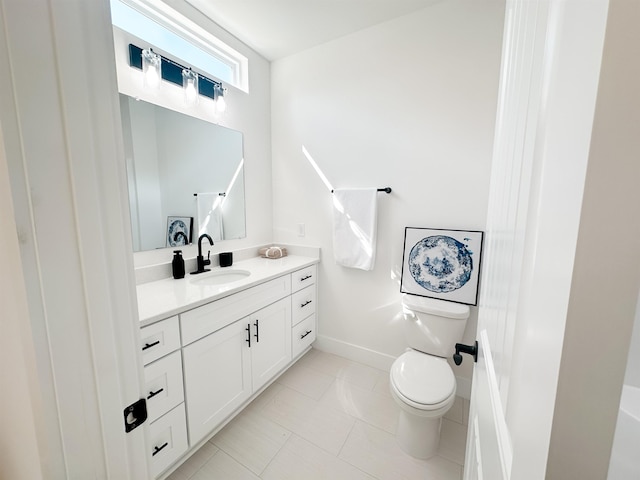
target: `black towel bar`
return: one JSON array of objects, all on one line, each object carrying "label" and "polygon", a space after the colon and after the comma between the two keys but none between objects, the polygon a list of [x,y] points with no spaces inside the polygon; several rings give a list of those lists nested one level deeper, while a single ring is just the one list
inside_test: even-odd
[{"label": "black towel bar", "polygon": [[[390,187],[387,187],[383,188],[378,188],[377,191],[380,192],[384,192],[388,194],[389,194],[393,191],[392,190]],[[331,193],[334,193],[334,190],[331,190]]]}]

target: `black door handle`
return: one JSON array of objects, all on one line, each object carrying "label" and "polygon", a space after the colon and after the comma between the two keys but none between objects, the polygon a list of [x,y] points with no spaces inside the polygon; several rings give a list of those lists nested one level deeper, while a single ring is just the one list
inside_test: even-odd
[{"label": "black door handle", "polygon": [[463,358],[461,353],[465,353],[473,356],[476,363],[477,363],[478,347],[478,342],[476,341],[474,345],[468,345],[456,343],[455,348],[455,352],[453,356],[453,359],[456,365],[461,365]]}]

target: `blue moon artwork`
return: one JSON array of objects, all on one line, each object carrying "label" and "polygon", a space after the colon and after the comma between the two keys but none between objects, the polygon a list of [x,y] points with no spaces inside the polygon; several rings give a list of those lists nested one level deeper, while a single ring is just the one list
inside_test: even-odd
[{"label": "blue moon artwork", "polygon": [[432,292],[441,293],[451,292],[460,288],[469,281],[473,269],[472,254],[465,245],[452,237],[441,235],[425,237],[412,247],[408,260],[409,269],[413,278],[420,286]]}]

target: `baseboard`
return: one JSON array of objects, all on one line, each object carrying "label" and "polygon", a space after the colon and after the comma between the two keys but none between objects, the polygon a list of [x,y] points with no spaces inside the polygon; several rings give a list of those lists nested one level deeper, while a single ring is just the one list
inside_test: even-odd
[{"label": "baseboard", "polygon": [[319,350],[341,356],[348,359],[376,368],[380,370],[389,371],[395,357],[368,349],[354,344],[349,343],[330,337],[323,335],[318,335],[312,346]]},{"label": "baseboard", "polygon": [[[343,341],[323,335],[318,335],[312,346],[316,349],[333,354],[376,368],[380,370],[389,371],[396,357]],[[470,399],[471,387],[471,380],[463,377],[456,377],[457,389],[456,395],[466,399]]]}]

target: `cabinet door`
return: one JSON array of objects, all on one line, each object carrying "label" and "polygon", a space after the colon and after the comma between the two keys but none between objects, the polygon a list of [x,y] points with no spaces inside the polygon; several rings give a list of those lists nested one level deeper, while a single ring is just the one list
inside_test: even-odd
[{"label": "cabinet door", "polygon": [[250,320],[252,337],[251,341],[252,383],[253,391],[256,391],[288,364],[291,359],[291,304],[289,298],[285,298],[265,308],[246,318]]},{"label": "cabinet door", "polygon": [[238,321],[183,348],[184,380],[190,443],[194,445],[208,434],[251,395],[251,375],[250,352],[246,345],[249,333],[246,329],[249,323],[243,321]]}]

